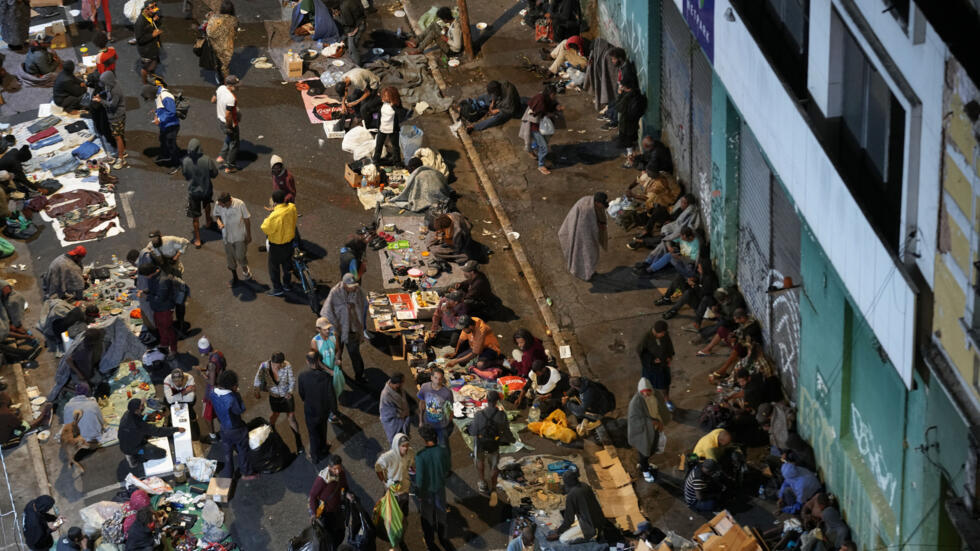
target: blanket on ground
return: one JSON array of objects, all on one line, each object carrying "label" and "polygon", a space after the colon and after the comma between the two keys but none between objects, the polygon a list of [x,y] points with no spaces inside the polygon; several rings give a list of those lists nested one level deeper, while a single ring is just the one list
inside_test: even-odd
[{"label": "blanket on ground", "polygon": [[393,86],[397,88],[400,94],[403,105],[407,108],[412,107],[417,103],[425,101],[433,112],[446,112],[452,103],[452,99],[443,97],[437,85],[428,70],[425,56],[421,55],[399,54],[386,60],[378,59],[364,66],[374,72],[380,79],[383,86]]},{"label": "blanket on ground", "polygon": [[446,177],[437,170],[426,166],[422,166],[414,171],[409,177],[401,194],[391,200],[389,204],[417,213],[421,213],[433,206],[448,203],[451,199],[451,193]]},{"label": "blanket on ground", "polygon": [[[145,351],[145,346],[129,328],[126,321],[120,317],[113,317],[107,320],[101,321],[92,326],[103,330],[103,352],[98,368],[101,373],[108,374],[118,367],[122,362],[132,360],[139,360]],[[48,401],[55,402],[62,389],[69,381],[71,377],[71,370],[66,361],[84,339],[76,338],[70,342],[65,354],[60,360],[56,371],[54,383],[47,397]]]},{"label": "blanket on ground", "polygon": [[606,249],[607,241],[605,211],[596,208],[593,196],[586,196],[577,201],[565,218],[559,230],[558,235],[561,247],[565,257],[568,270],[577,277],[583,280],[589,280],[595,272],[595,268],[599,257],[599,248]]}]

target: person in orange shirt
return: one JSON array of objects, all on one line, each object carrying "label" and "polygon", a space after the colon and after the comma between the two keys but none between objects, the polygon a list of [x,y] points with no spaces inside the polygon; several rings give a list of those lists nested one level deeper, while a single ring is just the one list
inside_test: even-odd
[{"label": "person in orange shirt", "polygon": [[100,75],[107,71],[115,71],[118,58],[115,48],[108,45],[109,41],[108,35],[102,31],[96,34],[93,40],[94,45],[99,48],[99,52],[96,57],[96,66],[97,70]]},{"label": "person in orange shirt", "polygon": [[446,364],[450,367],[466,363],[475,358],[477,362],[475,366],[475,370],[484,370],[498,364],[502,358],[500,352],[500,343],[488,324],[479,318],[463,315],[458,318],[457,327],[461,331],[455,351],[449,356],[450,360]]}]

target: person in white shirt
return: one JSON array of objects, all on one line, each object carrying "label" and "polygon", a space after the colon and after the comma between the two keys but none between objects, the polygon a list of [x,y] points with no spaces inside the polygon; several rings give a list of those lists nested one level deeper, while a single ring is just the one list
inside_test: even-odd
[{"label": "person in white shirt", "polygon": [[154,264],[164,272],[175,277],[182,277],[183,273],[183,266],[179,259],[190,243],[189,239],[173,236],[165,236],[158,230],[152,230],[149,235],[150,241],[144,250],[148,252]]},{"label": "person in white shirt", "polygon": [[246,255],[247,247],[251,240],[251,232],[250,213],[242,200],[232,197],[227,191],[218,196],[218,203],[214,210],[214,215],[218,225],[222,232],[222,239],[225,250],[227,265],[232,274],[232,278],[228,285],[233,286],[239,283],[237,272],[237,267],[241,266],[243,278],[247,280],[251,279],[252,275],[248,266]]},{"label": "person in white shirt", "polygon": [[397,88],[388,86],[382,89],[380,94],[382,102],[378,132],[376,136],[376,142],[372,160],[375,165],[380,165],[383,151],[386,141],[389,145],[389,158],[392,165],[401,166],[402,162],[399,141],[400,122],[405,118],[406,110],[402,107],[399,93]]},{"label": "person in white shirt", "polygon": [[182,404],[193,405],[195,398],[195,386],[192,378],[178,368],[173,370],[165,379],[163,385],[164,394],[167,404],[171,405]]},{"label": "person in white shirt", "polygon": [[354,68],[344,74],[340,82],[336,84],[335,91],[340,97],[342,105],[358,115],[370,128],[374,126],[369,116],[377,111],[380,100],[377,94],[380,87],[380,78],[370,70],[361,68]]},{"label": "person in white shirt", "polygon": [[228,75],[224,80],[224,85],[220,86],[211,100],[216,106],[216,114],[219,125],[225,135],[222,147],[216,162],[223,167],[224,172],[229,174],[237,171],[237,165],[236,161],[240,145],[240,138],[239,123],[241,117],[236,95],[239,79],[234,75]]}]

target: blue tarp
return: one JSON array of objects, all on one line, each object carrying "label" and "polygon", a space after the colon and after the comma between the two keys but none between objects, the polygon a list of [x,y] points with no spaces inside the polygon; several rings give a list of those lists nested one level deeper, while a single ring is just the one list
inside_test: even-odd
[{"label": "blue tarp", "polygon": [[[328,9],[321,0],[312,0],[315,7],[314,12],[314,32],[311,38],[315,41],[321,41],[328,44],[338,42],[342,39],[340,32]],[[302,15],[300,12],[301,3],[297,3],[293,10],[290,31],[293,36],[302,19]]]}]

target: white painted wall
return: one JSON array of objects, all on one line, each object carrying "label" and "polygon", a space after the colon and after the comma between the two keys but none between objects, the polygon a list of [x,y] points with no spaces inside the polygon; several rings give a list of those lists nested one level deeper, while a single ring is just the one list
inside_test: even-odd
[{"label": "white painted wall", "polygon": [[[907,386],[911,385],[915,307],[915,296],[886,249],[865,218],[851,194],[806,123],[802,113],[781,83],[741,20],[730,22],[723,17],[730,5],[727,0],[717,0],[715,7],[714,69],[782,181],[857,305]],[[936,189],[932,203],[938,202],[938,164],[934,164]],[[933,221],[930,233],[923,229],[923,238],[934,239],[935,225]],[[940,104],[942,77],[938,79]],[[820,4],[822,0],[814,0],[811,5]],[[941,73],[942,58],[937,64]],[[820,282],[804,282],[813,286]],[[930,139],[923,132],[923,141]]]}]

